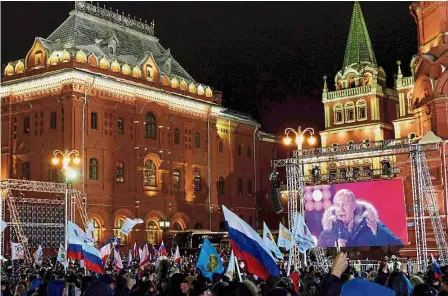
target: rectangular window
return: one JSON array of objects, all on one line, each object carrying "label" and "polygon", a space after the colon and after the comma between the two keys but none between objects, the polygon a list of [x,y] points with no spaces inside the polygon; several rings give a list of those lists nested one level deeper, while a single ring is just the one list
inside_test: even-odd
[{"label": "rectangular window", "polygon": [[253,190],[252,184],[252,180],[248,180],[247,187],[248,196],[249,195],[253,194],[252,193],[252,188]]}]

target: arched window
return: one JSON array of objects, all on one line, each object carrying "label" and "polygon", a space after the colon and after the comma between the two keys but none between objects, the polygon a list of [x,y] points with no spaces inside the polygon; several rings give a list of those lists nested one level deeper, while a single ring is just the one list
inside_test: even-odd
[{"label": "arched window", "polygon": [[43,54],[41,50],[37,50],[39,51],[36,51],[35,56],[35,66],[39,66],[39,65],[43,64]]},{"label": "arched window", "polygon": [[201,222],[197,222],[196,224],[195,222],[194,229],[203,229],[203,226]]},{"label": "arched window", "polygon": [[195,135],[195,148],[200,148],[200,134],[198,131]]},{"label": "arched window", "polygon": [[121,229],[125,221],[125,218],[118,218],[115,222],[114,232],[114,236],[120,238],[120,244],[125,244],[127,243],[127,239],[128,237],[124,234],[120,232]]},{"label": "arched window", "polygon": [[225,182],[223,177],[219,177],[218,184],[218,194],[220,195],[224,195],[225,191]]},{"label": "arched window", "polygon": [[147,112],[145,118],[145,138],[156,139],[157,137],[157,126],[155,117],[151,112]]},{"label": "arched window", "polygon": [[197,170],[194,174],[194,190],[197,191],[201,191],[201,177],[199,172]]},{"label": "arched window", "polygon": [[238,145],[237,150],[238,156],[242,156],[242,145]]},{"label": "arched window", "polygon": [[355,120],[355,106],[353,102],[347,102],[345,105],[345,111],[346,121],[347,123],[354,122]]},{"label": "arched window", "polygon": [[122,117],[119,117],[117,120],[117,131],[119,135],[123,135],[124,133],[124,122]]},{"label": "arched window", "polygon": [[30,177],[30,163],[28,162],[24,162],[22,165],[22,179],[24,180],[28,180],[32,179]]},{"label": "arched window", "polygon": [[362,144],[363,148],[369,148],[370,146],[370,141],[371,140],[367,139],[363,141],[363,146]]},{"label": "arched window", "polygon": [[349,88],[353,88],[356,87],[355,77],[353,76],[351,76],[348,78]]},{"label": "arched window", "polygon": [[180,222],[177,221],[173,223],[172,229],[176,231],[182,231],[183,229],[183,228]]},{"label": "arched window", "polygon": [[237,182],[238,186],[238,196],[241,196],[239,197],[243,196],[243,181],[240,179],[239,178]]},{"label": "arched window", "polygon": [[174,169],[176,170],[173,170],[173,188],[176,189],[180,189],[180,171],[178,169]]},{"label": "arched window", "polygon": [[116,183],[124,183],[124,163],[122,162],[118,162],[116,168]]},{"label": "arched window", "polygon": [[174,144],[180,144],[180,130],[177,128],[175,128],[174,133]]},{"label": "arched window", "polygon": [[93,228],[93,237],[95,242],[99,242],[101,238],[101,226],[97,219],[93,218],[92,220]]},{"label": "arched window", "polygon": [[98,127],[98,116],[96,112],[92,112],[91,115],[91,129],[97,129]]},{"label": "arched window", "polygon": [[89,161],[89,179],[92,180],[97,180],[99,179],[99,175],[98,168],[99,170],[98,160],[95,158],[91,158]]},{"label": "arched window", "polygon": [[354,141],[348,141],[348,147],[347,145],[348,150],[353,150],[354,148]]},{"label": "arched window", "polygon": [[153,244],[158,244],[158,235],[159,229],[157,223],[154,221],[150,220],[147,225],[147,239],[150,244],[155,245]]},{"label": "arched window", "polygon": [[23,130],[24,134],[29,134],[30,132],[30,118],[31,117],[27,116],[25,117],[24,118],[24,125]]},{"label": "arched window", "polygon": [[338,144],[337,143],[333,143],[331,146],[331,150],[334,152],[336,152],[338,149]]},{"label": "arched window", "polygon": [[336,124],[340,124],[344,122],[344,118],[343,105],[341,104],[337,104],[333,107],[334,115],[334,123]]},{"label": "arched window", "polygon": [[248,158],[251,158],[252,154],[252,150],[250,146],[247,146],[247,153],[246,153]]},{"label": "arched window", "polygon": [[359,100],[356,102],[357,116],[357,120],[367,120],[367,106],[365,100]]},{"label": "arched window", "polygon": [[146,160],[144,170],[144,186],[149,186],[156,187],[157,185],[156,179],[157,173],[157,168],[154,162],[150,160]]},{"label": "arched window", "polygon": [[247,191],[248,195],[251,195],[253,190],[252,181],[253,180],[248,180],[247,183]]},{"label": "arched window", "polygon": [[57,115],[55,111],[52,111],[50,114],[50,129],[56,129],[57,125]]}]

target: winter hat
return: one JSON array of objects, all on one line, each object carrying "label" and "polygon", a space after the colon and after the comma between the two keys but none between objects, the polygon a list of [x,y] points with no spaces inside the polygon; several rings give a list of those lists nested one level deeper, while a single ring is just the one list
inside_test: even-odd
[{"label": "winter hat", "polygon": [[390,289],[374,283],[364,280],[356,278],[348,282],[343,286],[342,291],[342,296],[358,296],[361,294],[364,296],[379,296],[377,295],[386,296],[395,296],[395,292]]}]

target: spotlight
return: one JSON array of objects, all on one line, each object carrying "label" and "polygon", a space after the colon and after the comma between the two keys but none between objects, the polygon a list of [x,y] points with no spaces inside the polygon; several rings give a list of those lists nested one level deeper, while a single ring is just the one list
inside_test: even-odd
[{"label": "spotlight", "polygon": [[389,161],[385,159],[381,161],[382,167],[382,174],[384,175],[388,175],[386,176],[390,177],[392,173],[391,165]]},{"label": "spotlight", "polygon": [[281,203],[281,199],[280,186],[278,178],[278,172],[274,169],[270,175],[269,180],[270,178],[270,200],[273,210],[276,214],[283,212],[283,208]]},{"label": "spotlight", "polygon": [[318,166],[314,166],[312,169],[312,174],[313,182],[316,183],[321,179],[320,171],[320,167]]}]

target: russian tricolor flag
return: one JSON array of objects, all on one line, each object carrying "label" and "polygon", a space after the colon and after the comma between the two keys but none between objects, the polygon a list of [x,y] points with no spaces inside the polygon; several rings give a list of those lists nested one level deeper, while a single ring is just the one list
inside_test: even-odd
[{"label": "russian tricolor flag", "polygon": [[247,267],[248,272],[256,275],[265,281],[269,275],[276,276],[280,276],[279,269],[269,249],[255,230],[248,224],[231,211],[224,206],[223,205],[223,210],[231,243],[232,248],[236,257],[241,258]]},{"label": "russian tricolor flag", "polygon": [[163,241],[162,240],[161,247],[160,245],[158,253],[162,256],[166,256],[167,254],[165,246]]},{"label": "russian tricolor flag", "polygon": [[437,279],[441,279],[443,274],[442,273],[442,272],[437,262],[432,254],[431,253],[432,264],[435,275],[436,280]]},{"label": "russian tricolor flag", "polygon": [[93,246],[86,244],[84,244],[82,252],[84,264],[86,269],[99,273],[104,273],[103,262],[102,263],[100,252]]},{"label": "russian tricolor flag", "polygon": [[67,255],[68,259],[72,259],[81,260],[82,258],[82,256],[83,242],[78,239],[69,237],[68,242],[68,248]]}]

